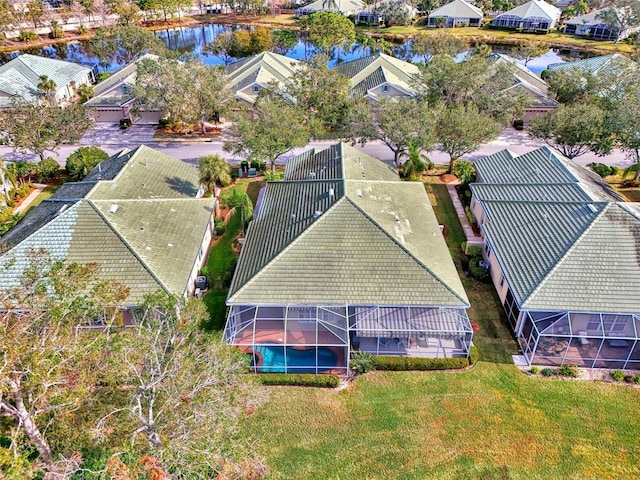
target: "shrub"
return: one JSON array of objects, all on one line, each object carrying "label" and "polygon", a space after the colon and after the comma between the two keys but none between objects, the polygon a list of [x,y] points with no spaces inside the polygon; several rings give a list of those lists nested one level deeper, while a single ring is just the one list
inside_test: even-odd
[{"label": "shrub", "polygon": [[127,118],[121,118],[119,122],[121,130],[122,129],[126,129],[130,127],[132,123],[131,119]]},{"label": "shrub", "polygon": [[279,181],[284,179],[284,173],[282,172],[277,172],[269,170],[265,174],[265,180],[268,181]]},{"label": "shrub", "polygon": [[50,24],[50,31],[51,29],[49,36],[51,39],[56,39],[61,38],[65,35],[64,34],[63,28],[58,21],[54,20],[52,20]]},{"label": "shrub", "polygon": [[640,375],[635,375],[634,378],[634,383],[636,384],[640,384]]},{"label": "shrub", "polygon": [[18,41],[23,42],[27,42],[34,41],[39,39],[39,35],[34,32],[26,30],[20,30],[18,37]]},{"label": "shrub", "polygon": [[541,370],[541,374],[546,377],[548,377],[552,376],[554,372],[553,371],[551,368],[545,368]]},{"label": "shrub", "polygon": [[214,220],[215,231],[217,236],[221,236],[225,233],[226,229],[226,224],[222,219],[216,218]]},{"label": "shrub", "polygon": [[84,25],[79,25],[78,30],[78,34],[82,35],[86,34],[88,30],[86,26]]},{"label": "shrub", "polygon": [[578,371],[576,366],[572,365],[567,365],[565,364],[558,368],[556,373],[559,375],[563,376],[574,377],[574,378],[578,376]]},{"label": "shrub", "polygon": [[474,181],[476,177],[475,170],[474,166],[472,162],[467,160],[456,160],[453,166],[452,173],[460,180],[461,184],[466,185]]},{"label": "shrub", "polygon": [[42,160],[37,164],[36,177],[39,182],[46,182],[50,180],[55,177],[60,168],[60,166],[57,161],[50,157]]},{"label": "shrub", "polygon": [[622,181],[622,187],[625,188],[633,188],[638,187],[638,181],[629,179]]},{"label": "shrub", "polygon": [[89,172],[101,162],[110,156],[103,150],[97,147],[91,146],[89,147],[81,147],[67,158],[65,169],[72,179],[77,180],[84,178]]},{"label": "shrub", "polygon": [[374,365],[377,370],[395,371],[399,371],[422,370],[420,371],[433,370],[461,369],[469,366],[469,360],[463,357],[449,358],[432,358],[410,357],[382,356],[374,356]]},{"label": "shrub", "polygon": [[474,345],[472,345],[469,350],[469,363],[474,366],[477,362],[479,358],[479,353],[477,347]]},{"label": "shrub", "polygon": [[603,178],[610,175],[615,175],[618,171],[618,167],[611,167],[605,164],[592,162],[587,165],[587,166],[601,177]]},{"label": "shrub", "polygon": [[624,382],[627,383],[635,383],[635,377],[632,375],[625,375],[624,378]]},{"label": "shrub", "polygon": [[530,369],[530,373],[534,374],[532,375],[536,375],[538,374],[540,370],[539,367],[535,366],[532,366]]},{"label": "shrub", "polygon": [[469,222],[471,225],[475,225],[477,223],[475,218],[472,213],[469,207],[467,205],[465,208],[465,213],[467,217]]},{"label": "shrub", "polygon": [[160,118],[159,121],[159,128],[167,128],[171,122],[168,118]]},{"label": "shrub", "polygon": [[490,277],[489,271],[479,266],[479,262],[484,260],[482,256],[475,256],[470,259],[469,265],[469,272],[471,277],[483,282],[489,281]]},{"label": "shrub", "polygon": [[513,128],[517,130],[523,130],[524,128],[524,121],[521,119],[515,119],[513,122]]},{"label": "shrub", "polygon": [[373,355],[367,352],[363,351],[357,351],[352,354],[350,363],[351,369],[355,375],[360,375],[366,373],[370,371],[375,370],[375,365]]},{"label": "shrub", "polygon": [[467,249],[466,254],[471,257],[483,256],[482,255],[482,247],[476,245],[472,245],[467,247]]},{"label": "shrub", "polygon": [[340,384],[340,379],[337,375],[327,374],[322,374],[318,375],[314,374],[297,374],[275,373],[270,373],[268,374],[261,374],[257,376],[260,382],[264,385],[279,385],[300,386],[304,386],[326,388],[335,388]]},{"label": "shrub", "polygon": [[617,369],[611,375],[612,379],[615,381],[622,381],[624,378],[624,374],[621,370]]}]

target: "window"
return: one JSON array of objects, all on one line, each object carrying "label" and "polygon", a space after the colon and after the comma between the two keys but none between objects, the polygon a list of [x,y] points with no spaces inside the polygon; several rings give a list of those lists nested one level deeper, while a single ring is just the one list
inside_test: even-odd
[{"label": "window", "polygon": [[503,288],[504,284],[504,278],[505,277],[501,276],[500,284],[500,288]]},{"label": "window", "polygon": [[255,93],[259,93],[260,89],[260,86],[258,85],[254,85],[253,88],[253,92]]},{"label": "window", "polygon": [[386,93],[389,92],[389,86],[387,85],[383,85],[382,88],[382,92]]}]

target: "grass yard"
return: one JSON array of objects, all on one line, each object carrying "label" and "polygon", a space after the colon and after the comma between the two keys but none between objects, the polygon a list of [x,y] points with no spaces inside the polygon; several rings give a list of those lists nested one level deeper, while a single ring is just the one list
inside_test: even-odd
[{"label": "grass yard", "polygon": [[[248,419],[243,427],[248,437],[258,442],[259,452],[270,466],[272,479],[435,479],[442,480],[627,479],[640,477],[640,419],[637,414],[640,389],[601,382],[588,382],[537,377],[521,373],[510,361],[516,347],[493,287],[461,276],[472,305],[468,315],[482,326],[473,338],[480,351],[480,362],[472,369],[462,372],[372,372],[356,380],[347,388],[340,391],[293,387],[270,387],[270,401]],[[455,262],[460,267],[463,255],[460,246],[464,235],[446,188],[435,174],[423,178],[437,217],[448,229],[447,242]]]},{"label": "grass yard", "polygon": [[357,379],[349,388],[341,391],[284,387],[271,388],[271,401],[248,420],[246,431],[261,444],[261,452],[272,470],[272,479],[527,479],[627,479],[640,477],[640,419],[637,415],[639,390],[619,385],[532,377],[521,373],[512,365],[480,362],[474,369],[459,373],[415,372],[373,372]]}]

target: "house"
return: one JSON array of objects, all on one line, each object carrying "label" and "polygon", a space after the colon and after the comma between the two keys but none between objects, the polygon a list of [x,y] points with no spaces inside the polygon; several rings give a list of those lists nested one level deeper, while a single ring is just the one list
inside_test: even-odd
[{"label": "house", "polygon": [[124,150],[99,164],[82,181],[65,183],[48,199],[44,201],[0,239],[0,290],[15,286],[28,262],[29,252],[45,248],[53,258],[82,263],[98,263],[98,280],[116,280],[131,289],[125,304],[127,309],[138,306],[144,295],[160,290],[183,298],[194,293],[196,277],[206,258],[213,231],[213,212],[216,205],[216,198],[203,198],[197,168],[145,146],[131,150]]},{"label": "house", "polygon": [[351,98],[358,98],[364,96],[370,101],[377,101],[383,97],[415,97],[415,92],[411,86],[413,76],[419,74],[419,69],[416,65],[398,59],[383,53],[376,54],[352,61],[336,65],[335,69],[342,74],[350,78],[351,84]]},{"label": "house", "polygon": [[527,362],[538,365],[559,365],[568,364],[591,368],[640,368],[640,259],[637,254],[640,237],[640,204],[627,202],[598,176],[546,147],[519,156],[505,150],[478,160],[476,164],[478,183],[472,184],[472,211],[482,228],[485,260],[489,263],[492,279]]},{"label": "house", "polygon": [[555,110],[560,104],[548,95],[548,84],[525,66],[502,54],[490,54],[489,59],[493,61],[495,65],[504,65],[514,76],[514,84],[506,89],[513,92],[522,92],[528,98],[529,102],[528,106],[524,108],[523,114],[521,118],[526,126],[536,116]]},{"label": "house", "polygon": [[354,15],[365,9],[366,5],[362,0],[336,0],[332,1],[318,0],[310,4],[296,9],[295,12],[295,17],[297,18],[317,12],[322,11],[328,11],[341,14],[345,16]]},{"label": "house", "polygon": [[[389,11],[387,6],[389,0],[385,1],[383,0],[376,6],[363,10],[356,14],[354,20],[356,25],[361,24],[365,24],[369,25],[374,24],[386,24],[388,27],[390,23],[390,16],[381,12]],[[414,6],[409,3],[404,3],[400,4],[394,4],[393,6],[398,14],[402,14],[406,13],[406,18],[408,22],[417,15],[418,11]]]},{"label": "house", "polygon": [[[583,36],[596,40],[612,40],[617,41],[622,40],[628,37],[632,34],[640,31],[640,25],[628,26],[623,27],[623,23],[620,19],[624,16],[624,12],[613,7],[608,7],[601,9],[595,10],[587,14],[575,17],[564,22],[563,27],[564,33]],[[612,10],[618,26],[615,27],[604,22],[602,17]]]},{"label": "house", "polygon": [[250,107],[254,104],[259,92],[264,88],[271,89],[274,84],[283,88],[295,74],[300,65],[300,61],[270,52],[263,52],[234,63],[227,67],[230,88],[234,92],[237,101],[245,103]]},{"label": "house", "polygon": [[345,144],[337,144],[318,152],[311,150],[290,160],[286,167],[284,181],[267,183],[249,228],[227,299],[230,310],[224,333],[225,341],[252,355],[255,372],[347,372],[350,350],[357,349],[375,354],[447,357],[468,355],[473,333],[466,311],[469,302],[422,183],[401,182],[395,168]]},{"label": "house", "polygon": [[615,77],[621,74],[623,70],[638,70],[638,64],[632,60],[620,54],[610,54],[608,55],[593,57],[567,62],[549,64],[541,76],[544,77],[554,72],[563,70],[576,69],[588,74],[599,76],[605,75]]},{"label": "house", "polygon": [[22,54],[0,67],[0,107],[11,107],[13,97],[31,103],[37,103],[45,94],[38,86],[41,82],[41,77],[46,76],[55,83],[55,98],[57,103],[64,104],[68,102],[76,96],[76,92],[79,86],[85,84],[90,85],[95,81],[93,68],[74,63],[28,54]]},{"label": "house", "polygon": [[490,25],[494,27],[523,30],[529,32],[536,32],[545,33],[556,26],[561,16],[561,11],[554,6],[542,0],[533,0],[498,15],[491,21]]},{"label": "house", "polygon": [[429,14],[428,19],[427,26],[432,27],[450,27],[472,26],[479,27],[483,18],[483,13],[481,9],[463,0],[455,0],[434,10]]},{"label": "house", "polygon": [[85,106],[96,109],[96,122],[119,122],[122,118],[127,118],[136,123],[151,124],[158,124],[161,114],[159,109],[143,110],[139,109],[135,99],[130,92],[135,83],[137,67],[138,62],[144,59],[158,59],[156,55],[148,54],[135,61],[126,65],[122,68],[94,86],[94,96],[86,102]]}]

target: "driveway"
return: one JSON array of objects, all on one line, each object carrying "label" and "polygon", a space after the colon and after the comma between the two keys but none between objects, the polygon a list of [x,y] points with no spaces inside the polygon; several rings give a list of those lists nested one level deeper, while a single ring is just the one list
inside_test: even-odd
[{"label": "driveway", "polygon": [[91,145],[99,146],[104,145],[133,145],[148,144],[152,143],[157,126],[153,125],[135,124],[125,130],[121,129],[118,123],[97,122],[80,140],[79,144],[84,146]]}]

